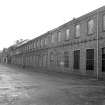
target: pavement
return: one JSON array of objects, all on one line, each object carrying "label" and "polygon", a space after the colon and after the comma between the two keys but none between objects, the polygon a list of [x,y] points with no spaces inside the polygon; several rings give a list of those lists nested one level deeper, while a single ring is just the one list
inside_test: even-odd
[{"label": "pavement", "polygon": [[0,105],[105,105],[105,81],[98,81],[94,78],[86,78],[82,76],[73,75],[65,74],[64,75],[60,73],[38,72],[28,69],[24,69],[13,66],[4,65],[0,65]]}]

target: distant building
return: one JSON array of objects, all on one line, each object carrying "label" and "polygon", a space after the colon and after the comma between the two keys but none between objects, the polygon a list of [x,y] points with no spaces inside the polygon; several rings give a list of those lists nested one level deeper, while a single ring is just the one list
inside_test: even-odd
[{"label": "distant building", "polygon": [[7,57],[8,59],[8,52],[7,48],[4,48],[2,52],[0,54],[1,59],[0,57],[1,61],[1,63],[7,63],[8,62]]}]

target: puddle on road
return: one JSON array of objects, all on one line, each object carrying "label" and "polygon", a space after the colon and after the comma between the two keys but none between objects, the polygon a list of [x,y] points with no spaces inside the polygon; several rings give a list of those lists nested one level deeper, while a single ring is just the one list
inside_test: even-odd
[{"label": "puddle on road", "polygon": [[26,100],[25,101],[30,99],[32,98],[30,94],[29,95],[29,91],[35,89],[33,90],[37,92],[37,90],[38,90],[42,87],[38,85],[40,84],[34,84],[30,82],[28,82],[18,81],[14,80],[12,76],[7,74],[0,74],[0,105],[2,104],[3,105],[16,105],[11,103],[16,102],[20,100],[24,101],[22,100]]},{"label": "puddle on road", "polygon": [[12,80],[13,82],[13,78],[10,76],[5,74],[1,74],[3,75],[0,75],[0,105],[3,103],[3,105],[7,105],[4,103],[10,103],[17,100],[22,99],[29,99],[30,97],[28,94],[27,89],[31,89],[35,87],[33,86],[20,86],[20,88],[15,86],[17,85],[15,83],[11,83]]}]

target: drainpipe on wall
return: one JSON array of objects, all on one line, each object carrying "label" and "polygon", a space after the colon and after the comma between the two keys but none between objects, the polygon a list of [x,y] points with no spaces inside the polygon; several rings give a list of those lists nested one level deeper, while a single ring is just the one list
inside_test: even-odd
[{"label": "drainpipe on wall", "polygon": [[97,10],[97,34],[96,32],[97,36],[97,81],[99,78],[99,10]]}]

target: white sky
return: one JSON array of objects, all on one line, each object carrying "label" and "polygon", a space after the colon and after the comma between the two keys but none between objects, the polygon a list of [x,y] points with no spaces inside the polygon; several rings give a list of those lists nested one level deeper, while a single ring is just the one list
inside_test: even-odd
[{"label": "white sky", "polygon": [[23,39],[31,39],[36,37],[46,32],[63,24],[71,20],[74,16],[75,18],[85,14],[102,6],[104,6],[105,2],[105,0],[101,1],[103,0],[0,0],[0,49],[1,51],[4,47],[8,47],[13,44],[14,44],[15,41],[22,38]]}]

